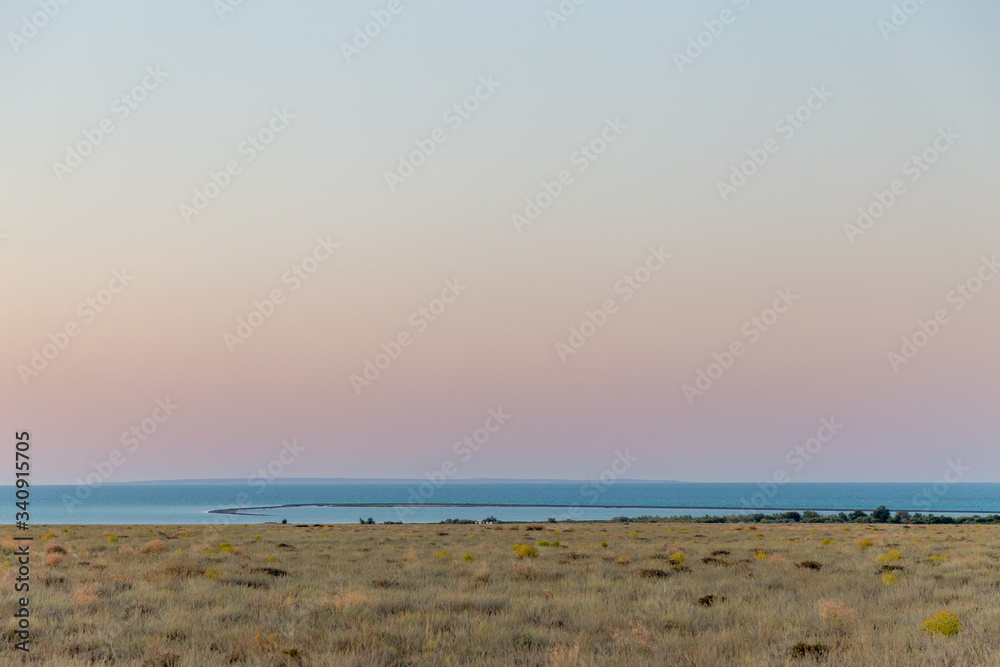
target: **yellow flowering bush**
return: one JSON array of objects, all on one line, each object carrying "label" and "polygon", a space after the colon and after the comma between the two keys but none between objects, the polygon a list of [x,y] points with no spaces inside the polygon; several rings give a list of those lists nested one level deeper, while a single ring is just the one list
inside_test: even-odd
[{"label": "yellow flowering bush", "polygon": [[880,554],[877,558],[877,562],[881,564],[885,564],[902,559],[902,553],[897,549],[892,549],[886,553]]},{"label": "yellow flowering bush", "polygon": [[962,629],[961,623],[958,617],[953,613],[946,611],[941,611],[920,623],[920,627],[929,635],[940,634],[946,636],[953,636],[959,633]]}]

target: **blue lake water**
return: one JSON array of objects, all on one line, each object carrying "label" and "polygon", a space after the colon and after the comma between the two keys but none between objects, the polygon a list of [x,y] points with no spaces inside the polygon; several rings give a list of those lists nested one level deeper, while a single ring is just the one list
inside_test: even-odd
[{"label": "blue lake water", "polygon": [[[109,484],[90,487],[64,486],[36,486],[31,488],[30,517],[31,524],[153,524],[254,523],[286,519],[292,523],[356,523],[360,517],[373,517],[376,521],[437,522],[447,518],[482,519],[491,515],[503,520],[543,521],[549,518],[582,520],[641,515],[725,514],[784,509],[846,510],[861,509],[868,511],[877,506],[935,513],[1000,513],[1000,484],[899,484],[869,483],[787,484],[765,490],[755,484],[663,483],[621,482],[604,486],[578,482],[526,483],[450,481],[439,487],[419,482],[377,483],[273,484],[265,488],[244,483],[181,484]],[[252,515],[210,515],[209,510],[303,503],[411,503],[415,502],[475,504],[479,507],[303,507],[250,510]],[[4,487],[6,516],[0,516],[0,523],[14,523],[14,487]],[[526,507],[502,507],[506,504],[530,505]]]}]

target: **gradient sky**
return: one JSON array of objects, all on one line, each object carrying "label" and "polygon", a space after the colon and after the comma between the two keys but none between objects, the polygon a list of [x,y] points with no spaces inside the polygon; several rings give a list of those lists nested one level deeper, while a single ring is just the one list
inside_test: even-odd
[{"label": "gradient sky", "polygon": [[[784,470],[793,481],[929,481],[941,479],[951,460],[972,468],[962,481],[998,481],[1000,280],[990,282],[959,311],[947,296],[1000,250],[999,6],[985,1],[927,3],[886,39],[878,23],[892,18],[893,2],[587,2],[553,30],[545,14],[559,2],[409,2],[350,63],[340,48],[389,1],[339,3],[246,1],[220,19],[210,1],[70,3],[15,50],[10,38],[39,10],[36,2],[13,0],[2,4],[0,215],[0,419],[7,433],[32,431],[36,483],[72,483],[121,450],[110,480],[246,476],[275,459],[290,438],[306,449],[283,473],[293,477],[420,477],[452,460],[456,477],[597,477],[625,449],[635,458],[629,478],[761,482]],[[167,77],[61,182],[52,169],[156,65]],[[177,209],[232,159],[243,169],[204,211],[186,223]],[[287,298],[250,338],[230,353],[223,336],[276,288]],[[383,175],[438,127],[448,139],[392,193]],[[510,218],[565,168],[574,179],[535,222],[518,233]],[[581,349],[562,363],[556,345],[610,297],[619,308]],[[843,228],[897,178],[906,188],[881,219],[851,244]],[[716,184],[772,136],[781,148],[725,202]],[[693,405],[681,390],[736,340],[747,350]],[[895,372],[886,357],[941,308],[950,318],[910,362]],[[359,396],[349,380],[404,330],[414,341]],[[452,450],[499,406],[512,417],[466,462]],[[315,249],[318,236],[340,246],[295,292],[281,276]],[[275,107],[296,116],[251,163],[237,149],[268,122]],[[628,302],[614,286],[646,261],[651,246],[673,255]],[[753,343],[741,330],[773,302],[778,289],[789,289],[799,300]],[[799,470],[785,458],[832,416],[845,427]],[[456,278],[468,288],[423,332],[409,318]],[[628,126],[582,174],[570,156],[599,135],[609,117]],[[459,128],[451,129],[442,114],[474,92],[481,76],[501,84]],[[681,72],[673,57],[726,9],[734,20]],[[135,279],[91,322],[77,310],[124,267]],[[18,372],[68,322],[81,329],[36,378]],[[167,397],[179,407],[133,452],[120,441]],[[959,137],[915,183],[903,164],[932,145],[942,127]],[[814,86],[833,95],[787,140],[774,124],[806,102]]]}]

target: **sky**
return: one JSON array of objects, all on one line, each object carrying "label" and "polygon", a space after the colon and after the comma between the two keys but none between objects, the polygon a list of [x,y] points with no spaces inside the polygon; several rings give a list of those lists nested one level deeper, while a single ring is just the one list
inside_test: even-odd
[{"label": "sky", "polygon": [[10,2],[0,6],[0,126],[0,339],[0,420],[8,433],[31,431],[34,483],[73,483],[96,473],[104,481],[245,477],[269,466],[286,477],[595,478],[608,469],[623,477],[712,482],[937,481],[958,463],[964,482],[998,482],[1000,281],[999,164],[1000,7],[991,2],[581,2],[263,2]]}]

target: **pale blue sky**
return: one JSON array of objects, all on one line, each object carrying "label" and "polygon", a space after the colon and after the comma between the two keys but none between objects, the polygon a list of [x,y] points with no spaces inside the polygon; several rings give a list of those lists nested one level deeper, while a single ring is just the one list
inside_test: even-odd
[{"label": "pale blue sky", "polygon": [[[487,409],[503,403],[518,419],[462,471],[464,476],[588,477],[604,469],[623,442],[642,458],[634,477],[756,482],[783,465],[783,456],[834,412],[849,425],[831,449],[796,481],[934,480],[951,456],[976,463],[975,481],[996,481],[996,364],[1000,283],[992,285],[901,373],[892,373],[885,356],[975,270],[981,256],[1000,251],[998,211],[1000,7],[989,2],[928,2],[888,41],[879,30],[894,1],[704,3],[588,1],[554,31],[545,17],[559,2],[410,2],[350,64],[339,47],[388,2],[284,3],[247,0],[221,21],[208,0],[164,3],[73,1],[15,53],[7,36],[0,50],[0,198],[0,276],[3,348],[0,400],[55,445],[39,466],[50,481],[70,481],[117,446],[120,433],[144,418],[156,399],[167,395],[185,405],[117,475],[121,478],[242,476],[271,458],[288,436],[313,444],[295,476],[416,477],[439,466],[454,440],[478,425]],[[332,235],[343,250],[236,354],[229,354],[221,337],[321,236]],[[455,275],[469,282],[469,292],[366,393],[356,396],[348,379]],[[787,286],[803,294],[797,308],[693,406],[680,390],[740,333],[740,326]],[[16,371],[119,266],[135,267],[136,283],[27,387]],[[650,244],[668,248],[673,263],[564,365],[554,347],[643,260]],[[851,245],[842,227],[900,174],[904,162],[948,126],[961,137],[870,232]],[[522,235],[509,221],[610,117],[628,124],[621,137]],[[278,107],[296,115],[286,130],[190,225],[177,211]],[[142,80],[147,66],[160,66],[168,78],[61,183],[51,164],[109,113],[110,102]],[[395,193],[387,189],[383,173],[443,122],[442,112],[470,94],[485,75],[501,85]],[[721,201],[716,184],[775,132],[775,122],[804,103],[815,85],[834,94],[729,201]],[[736,19],[681,73],[672,56],[726,9]],[[17,32],[38,3],[18,0],[0,5],[0,29]],[[874,451],[895,462],[889,467],[859,467]]]}]

